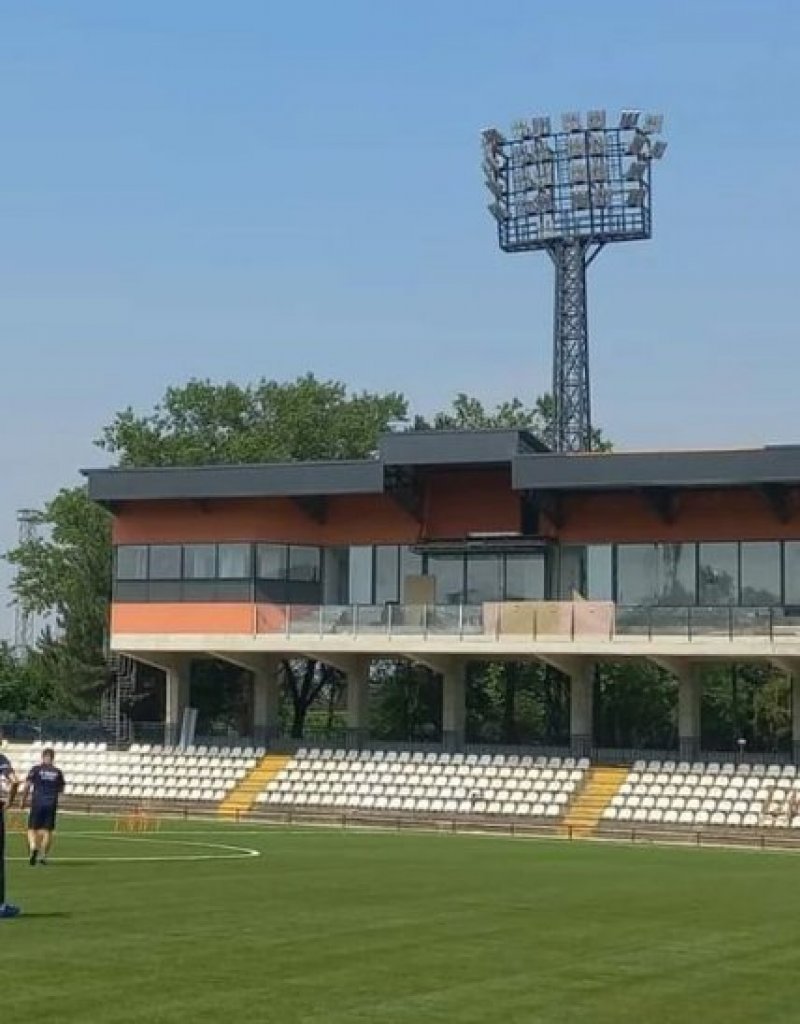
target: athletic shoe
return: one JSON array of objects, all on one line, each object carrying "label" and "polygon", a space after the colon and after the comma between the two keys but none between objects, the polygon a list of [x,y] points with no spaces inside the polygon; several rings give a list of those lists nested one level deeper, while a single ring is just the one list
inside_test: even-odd
[{"label": "athletic shoe", "polygon": [[38,862],[40,866],[46,866],[48,865],[48,861],[46,857],[42,855]]},{"label": "athletic shoe", "polygon": [[10,919],[18,917],[21,913],[21,909],[17,906],[5,903],[7,904],[0,905],[0,920],[5,919]]},{"label": "athletic shoe", "polygon": [[35,866],[37,862],[38,854],[38,850],[34,849],[30,855],[29,862],[30,866]]}]

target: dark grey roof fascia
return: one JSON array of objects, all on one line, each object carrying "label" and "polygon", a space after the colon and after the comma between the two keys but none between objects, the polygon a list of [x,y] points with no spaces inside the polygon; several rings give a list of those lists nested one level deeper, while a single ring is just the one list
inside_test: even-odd
[{"label": "dark grey roof fascia", "polygon": [[510,465],[513,459],[521,452],[547,451],[546,447],[528,431],[515,429],[498,429],[475,431],[413,431],[383,435],[380,441],[379,452],[382,463],[387,466],[429,466]]},{"label": "dark grey roof fascia", "polygon": [[290,497],[383,493],[383,468],[378,461],[364,460],[355,462],[344,461],[217,466],[84,470],[88,480],[89,495],[93,500],[106,503],[137,500],[243,498],[285,496]]},{"label": "dark grey roof fascia", "polygon": [[650,487],[713,487],[776,484],[794,485],[800,483],[800,446],[747,450],[679,452],[518,455],[513,464],[512,485],[517,490],[636,489]]}]

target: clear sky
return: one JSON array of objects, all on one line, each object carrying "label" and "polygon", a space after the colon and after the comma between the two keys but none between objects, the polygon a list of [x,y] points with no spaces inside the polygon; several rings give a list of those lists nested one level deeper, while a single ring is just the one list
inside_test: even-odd
[{"label": "clear sky", "polygon": [[[61,486],[76,483],[78,467],[107,461],[91,444],[117,408],[149,408],[168,385],[197,375],[217,379],[289,378],[308,370],[364,388],[404,390],[416,410],[433,411],[461,389],[493,403],[516,394],[529,399],[549,388],[553,273],[544,255],[508,256],[498,252],[480,174],[479,130],[490,123],[506,128],[516,116],[601,106],[663,110],[670,149],[656,169],[653,240],[607,249],[591,269],[590,320],[595,420],[620,447],[734,445],[798,441],[797,239],[800,233],[796,180],[800,158],[800,5],[794,0],[577,0],[567,5],[520,0],[497,4],[467,0],[294,0],[115,0],[0,0],[0,549],[14,542],[16,507],[39,504]],[[11,630],[11,615],[0,607],[0,637]]]}]

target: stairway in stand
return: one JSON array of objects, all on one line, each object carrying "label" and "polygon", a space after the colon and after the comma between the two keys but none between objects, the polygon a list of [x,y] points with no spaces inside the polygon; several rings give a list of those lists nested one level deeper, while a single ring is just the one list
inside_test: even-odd
[{"label": "stairway in stand", "polygon": [[269,783],[291,759],[291,755],[267,754],[259,762],[226,797],[219,807],[218,812],[221,817],[236,818],[249,812],[255,804],[258,796]]},{"label": "stairway in stand", "polygon": [[563,822],[563,834],[578,838],[584,838],[593,834],[602,816],[603,812],[628,775],[628,768],[623,766],[596,765],[589,769],[584,786],[572,804]]}]

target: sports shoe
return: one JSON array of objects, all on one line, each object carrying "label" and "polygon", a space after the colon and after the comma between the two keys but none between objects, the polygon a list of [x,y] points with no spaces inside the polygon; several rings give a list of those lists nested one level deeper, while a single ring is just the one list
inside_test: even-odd
[{"label": "sports shoe", "polygon": [[38,864],[39,862],[39,866],[46,866],[48,865],[48,861],[46,857],[47,856],[42,855],[39,859]]},{"label": "sports shoe", "polygon": [[17,906],[5,903],[5,904],[0,905],[0,920],[5,919],[17,918],[21,913],[21,909]]},{"label": "sports shoe", "polygon": [[38,856],[38,850],[34,849],[31,853],[29,858],[29,862],[30,866],[35,866],[37,862]]}]

